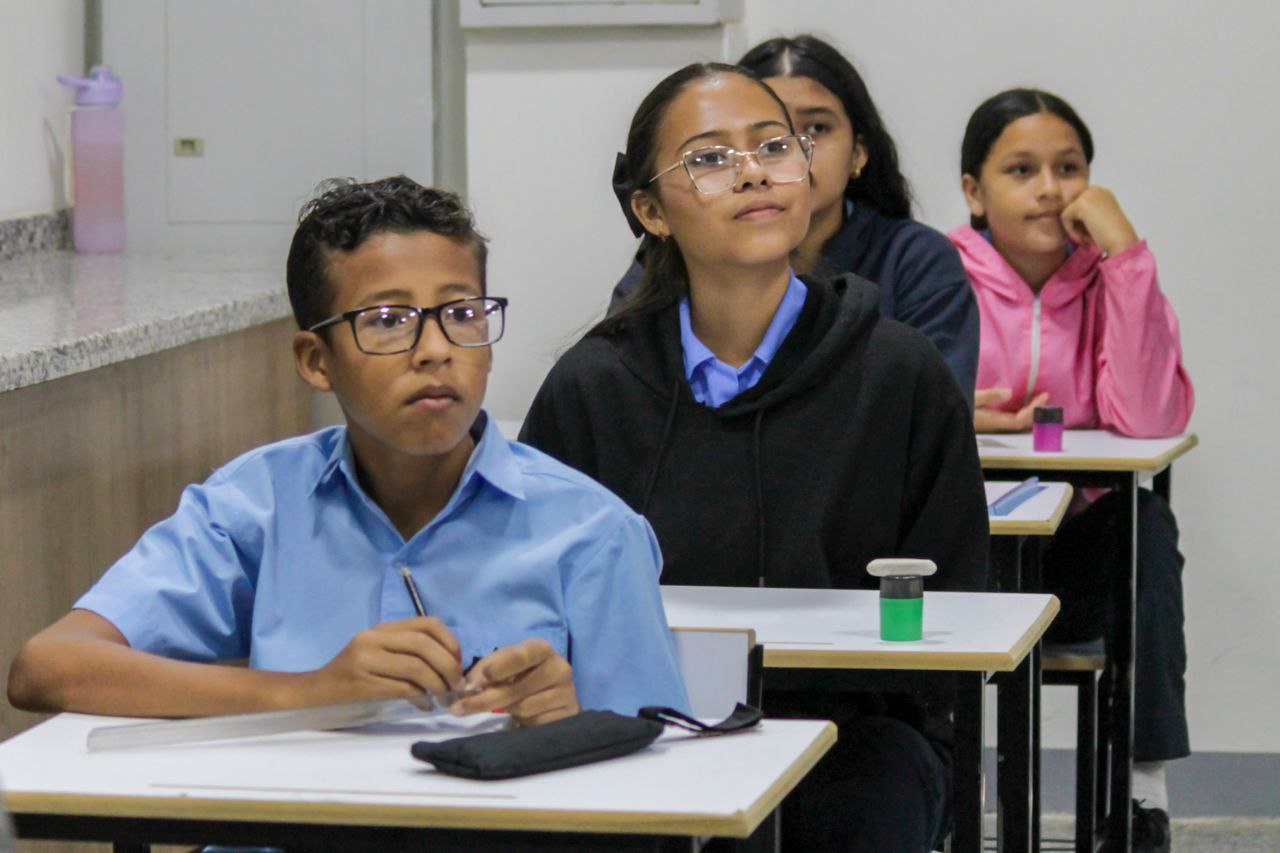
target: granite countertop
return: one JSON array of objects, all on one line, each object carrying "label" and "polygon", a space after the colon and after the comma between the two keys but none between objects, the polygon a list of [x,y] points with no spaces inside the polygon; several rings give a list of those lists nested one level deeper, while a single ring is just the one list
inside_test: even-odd
[{"label": "granite countertop", "polygon": [[203,253],[80,255],[64,250],[31,254],[0,262],[0,393],[289,317],[290,311],[284,280],[284,259],[279,252],[256,251]]}]

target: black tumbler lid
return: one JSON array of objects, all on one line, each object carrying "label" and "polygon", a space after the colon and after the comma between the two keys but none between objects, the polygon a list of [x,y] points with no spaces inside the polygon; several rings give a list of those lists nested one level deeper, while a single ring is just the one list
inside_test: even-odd
[{"label": "black tumbler lid", "polygon": [[1035,407],[1033,414],[1033,421],[1036,423],[1054,423],[1061,424],[1063,421],[1063,408],[1058,406]]},{"label": "black tumbler lid", "polygon": [[901,599],[920,598],[923,594],[923,578],[919,576],[886,576],[881,578],[880,587],[880,598]]}]

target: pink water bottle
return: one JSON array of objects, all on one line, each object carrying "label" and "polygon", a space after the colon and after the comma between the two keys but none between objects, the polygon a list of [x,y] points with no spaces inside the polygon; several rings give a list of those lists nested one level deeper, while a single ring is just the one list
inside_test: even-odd
[{"label": "pink water bottle", "polygon": [[72,229],[74,248],[79,252],[121,252],[125,244],[125,229],[123,183],[123,147],[124,137],[123,114],[119,106],[123,91],[122,82],[104,65],[92,67],[89,77],[58,76],[59,83],[76,87],[76,108],[72,111],[70,149],[73,194]]}]

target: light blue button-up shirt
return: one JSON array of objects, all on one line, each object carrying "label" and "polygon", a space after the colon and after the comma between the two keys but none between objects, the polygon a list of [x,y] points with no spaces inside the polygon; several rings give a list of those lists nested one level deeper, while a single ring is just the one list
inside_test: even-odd
[{"label": "light blue button-up shirt", "polygon": [[442,619],[460,640],[463,664],[529,637],[543,637],[571,664],[581,706],[632,714],[642,705],[688,706],[659,592],[660,551],[648,523],[602,486],[534,449],[504,440],[491,418],[450,499],[438,516],[407,541],[359,484],[345,426],[257,448],[226,465],[204,483],[186,488],[176,514],[150,529],[76,605],[110,620],[135,648],[184,660],[248,659],[254,668],[304,672],[324,666],[359,632],[380,623],[416,615],[398,568],[409,566],[429,615]]},{"label": "light blue button-up shirt", "polygon": [[679,304],[679,321],[685,373],[695,400],[705,405],[716,409],[756,384],[796,322],[803,307],[807,293],[805,285],[792,273],[787,289],[760,343],[752,356],[740,367],[736,368],[721,361],[696,336],[692,330],[688,297],[682,298]]}]

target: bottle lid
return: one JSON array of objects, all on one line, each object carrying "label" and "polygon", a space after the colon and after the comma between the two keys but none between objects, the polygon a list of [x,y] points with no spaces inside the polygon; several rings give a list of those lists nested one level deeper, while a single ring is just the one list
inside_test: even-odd
[{"label": "bottle lid", "polygon": [[906,599],[921,598],[923,594],[923,577],[914,575],[912,576],[892,576],[882,577],[880,581],[880,597],[891,599]]},{"label": "bottle lid", "polygon": [[1036,407],[1033,412],[1033,423],[1042,423],[1059,424],[1063,423],[1063,408],[1059,406],[1047,406],[1043,407]]},{"label": "bottle lid", "polygon": [[76,87],[76,105],[81,106],[103,105],[110,106],[120,103],[123,93],[123,83],[106,65],[97,65],[91,69],[88,77],[82,77],[59,75],[57,79],[61,84]]},{"label": "bottle lid", "polygon": [[866,570],[873,576],[879,577],[902,576],[926,576],[933,575],[937,569],[936,565],[933,561],[925,559],[903,558],[881,558],[870,561]]}]

